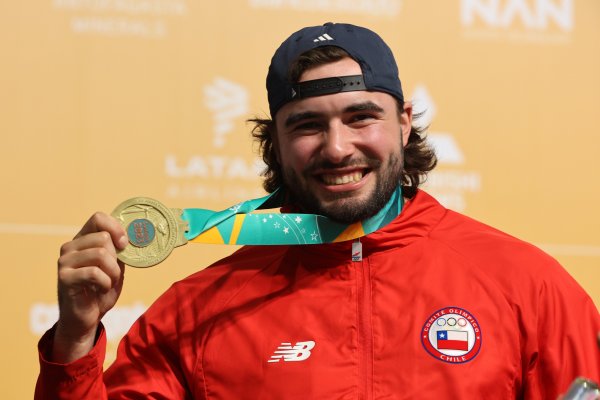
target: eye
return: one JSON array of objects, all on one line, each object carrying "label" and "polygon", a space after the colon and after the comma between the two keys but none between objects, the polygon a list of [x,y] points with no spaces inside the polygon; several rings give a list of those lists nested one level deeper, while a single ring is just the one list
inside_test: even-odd
[{"label": "eye", "polygon": [[357,123],[359,124],[363,122],[367,122],[377,118],[376,117],[373,113],[359,113],[351,116],[349,120],[349,123],[354,124],[352,123]]},{"label": "eye", "polygon": [[296,125],[293,129],[293,131],[297,132],[306,133],[311,132],[320,131],[322,128],[321,124],[317,121],[307,121]]},{"label": "eye", "polygon": [[354,118],[352,119],[357,120],[363,120],[371,118],[373,118],[374,117],[370,114],[359,114],[352,117]]}]

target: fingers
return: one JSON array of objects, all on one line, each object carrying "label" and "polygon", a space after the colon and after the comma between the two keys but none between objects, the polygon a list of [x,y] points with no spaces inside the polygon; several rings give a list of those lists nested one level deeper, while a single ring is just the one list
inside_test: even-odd
[{"label": "fingers", "polygon": [[60,252],[61,256],[69,253],[95,248],[103,248],[111,254],[115,256],[117,251],[114,244],[110,233],[104,231],[102,232],[93,232],[76,238],[66,243],[61,247]]},{"label": "fingers", "polygon": [[113,217],[101,212],[97,212],[85,223],[80,232],[76,235],[74,239],[77,239],[91,233],[100,232],[104,232],[108,233],[115,247],[120,250],[125,248],[128,242],[125,230],[121,225],[118,220]]},{"label": "fingers", "polygon": [[61,247],[58,265],[59,290],[63,289],[77,291],[86,286],[95,288],[103,294],[120,284],[124,270],[117,260],[117,251],[125,247],[128,240],[125,232],[118,220],[104,213],[95,213],[84,225],[74,239],[66,243]]},{"label": "fingers", "polygon": [[111,244],[110,248],[102,247],[97,247],[87,248],[76,251],[70,251],[64,254],[59,258],[58,263],[59,282],[66,287],[73,287],[86,284],[95,286],[102,292],[106,292],[119,283],[122,273],[122,269],[117,261],[114,247]]},{"label": "fingers", "polygon": [[61,246],[58,262],[58,279],[59,317],[53,349],[59,360],[75,360],[91,349],[98,324],[104,314],[114,306],[122,290],[125,265],[117,260],[117,251],[126,247],[128,240],[125,232],[118,220],[104,213],[95,213],[84,225],[74,239]]},{"label": "fingers", "polygon": [[83,267],[76,269],[67,269],[63,270],[59,273],[61,282],[71,289],[66,294],[71,296],[77,294],[82,290],[102,293],[106,293],[111,289],[113,284],[109,276],[96,266],[92,267]]}]

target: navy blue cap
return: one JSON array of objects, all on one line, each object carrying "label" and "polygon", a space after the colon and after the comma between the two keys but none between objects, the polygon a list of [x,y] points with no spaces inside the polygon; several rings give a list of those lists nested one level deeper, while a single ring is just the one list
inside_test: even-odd
[{"label": "navy blue cap", "polygon": [[[281,44],[272,58],[266,82],[270,112],[273,119],[277,112],[282,106],[298,97],[298,91],[295,82],[290,82],[288,75],[290,65],[302,54],[317,47],[326,46],[335,46],[344,50],[360,65],[362,72],[362,80],[359,75],[360,88],[343,88],[338,91],[355,90],[365,90],[385,92],[400,100],[404,101],[397,65],[390,49],[380,36],[368,29],[350,24],[338,23],[327,23],[321,26],[306,27],[294,33]],[[346,87],[344,80],[339,77],[339,81],[327,82],[328,87],[335,86]],[[330,90],[322,92],[317,91],[305,96],[334,93]],[[305,88],[304,92],[308,94],[310,88]]]}]

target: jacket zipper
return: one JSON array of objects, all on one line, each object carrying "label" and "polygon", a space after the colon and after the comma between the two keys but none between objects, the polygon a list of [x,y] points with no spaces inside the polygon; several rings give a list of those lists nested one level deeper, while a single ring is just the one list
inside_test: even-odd
[{"label": "jacket zipper", "polygon": [[[353,243],[352,257],[356,275],[357,289],[358,336],[358,345],[359,357],[358,361],[359,373],[359,399],[364,400],[372,399],[373,387],[373,343],[372,316],[371,279],[368,259],[363,259],[362,254],[362,244],[359,239]],[[360,251],[360,257],[355,257],[356,253],[355,250]]]}]

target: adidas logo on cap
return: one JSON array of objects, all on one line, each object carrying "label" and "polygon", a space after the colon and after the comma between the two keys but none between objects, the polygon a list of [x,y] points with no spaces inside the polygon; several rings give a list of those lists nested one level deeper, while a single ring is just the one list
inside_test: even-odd
[{"label": "adidas logo on cap", "polygon": [[313,42],[320,42],[334,40],[331,36],[326,33],[313,40]]}]

